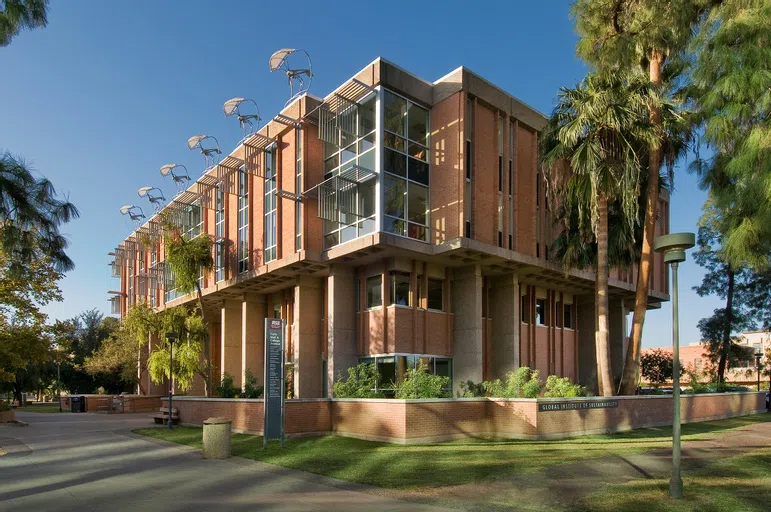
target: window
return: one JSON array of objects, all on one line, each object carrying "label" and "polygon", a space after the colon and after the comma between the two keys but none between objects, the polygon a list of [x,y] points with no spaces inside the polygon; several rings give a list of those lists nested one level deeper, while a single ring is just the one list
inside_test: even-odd
[{"label": "window", "polygon": [[366,284],[366,308],[372,308],[382,306],[382,275],[367,277]]},{"label": "window", "polygon": [[427,307],[432,310],[443,311],[443,280],[428,278]]},{"label": "window", "polygon": [[405,306],[409,306],[410,284],[410,274],[402,272],[392,271],[390,273],[390,304]]},{"label": "window", "polygon": [[249,220],[248,174],[245,166],[241,166],[238,175],[238,231],[237,250],[238,274],[248,271],[249,247],[248,243],[249,231]]},{"label": "window", "polygon": [[[295,179],[295,193],[299,194],[303,191],[302,176],[303,171],[302,162],[302,132],[300,128],[295,129],[296,136],[295,143],[296,154]],[[295,251],[300,251],[302,247],[302,203],[296,200],[295,205]]]},{"label": "window", "polygon": [[277,258],[277,227],[276,222],[277,200],[276,191],[277,185],[277,181],[275,169],[275,146],[265,152],[265,184],[264,207],[264,263],[272,261]]},{"label": "window", "polygon": [[520,317],[521,322],[529,324],[531,315],[530,314],[530,299],[529,295],[521,295],[521,319]]},{"label": "window", "polygon": [[564,311],[563,316],[564,320],[563,322],[564,328],[571,329],[573,328],[572,316],[572,304],[564,304]]},{"label": "window", "polygon": [[427,110],[389,91],[384,91],[383,171],[386,173],[384,177],[383,230],[399,235],[426,241],[428,236],[429,210],[429,171],[428,148],[429,115]]},{"label": "window", "polygon": [[[337,144],[324,143],[324,179],[330,178],[355,166],[376,172],[376,130],[375,116],[377,101],[377,94],[373,94],[353,108],[350,113],[356,117],[356,133],[352,134],[342,131],[337,134]],[[356,211],[347,213],[340,211],[336,220],[324,220],[323,227],[325,248],[329,248],[373,232],[375,228],[375,193],[377,179],[374,177],[356,185]],[[392,111],[391,116],[396,117]],[[391,123],[396,123],[392,118]],[[382,165],[386,165],[385,160]]]},{"label": "window", "polygon": [[473,100],[468,96],[466,101],[465,124],[465,132],[466,136],[465,147],[465,174],[466,180],[464,192],[464,237],[468,238],[472,238],[472,186],[471,182],[473,174]]},{"label": "window", "polygon": [[215,283],[224,280],[224,227],[225,223],[224,200],[224,192],[221,184],[218,184],[215,192],[215,262]]},{"label": "window", "polygon": [[[358,313],[360,312],[360,280],[358,276],[354,276],[354,294],[355,312]],[[322,317],[323,319],[323,314]]]},{"label": "window", "polygon": [[450,393],[452,389],[452,358],[437,357],[426,355],[404,354],[396,354],[394,355],[383,355],[359,357],[358,362],[364,364],[374,364],[379,374],[376,389],[384,392],[386,396],[393,396],[393,384],[403,379],[405,371],[416,368],[422,364],[430,374],[449,378],[448,386],[443,390]]},{"label": "window", "polygon": [[536,301],[536,324],[542,325],[546,325],[546,300],[537,298]]}]

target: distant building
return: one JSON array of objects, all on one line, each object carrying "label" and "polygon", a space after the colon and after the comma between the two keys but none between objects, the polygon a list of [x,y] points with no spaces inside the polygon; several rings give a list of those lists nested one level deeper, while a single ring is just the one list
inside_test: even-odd
[{"label": "distant building", "polygon": [[[705,341],[691,342],[686,346],[680,346],[680,360],[686,370],[690,371],[703,372],[714,365],[709,358]],[[751,360],[741,361],[737,367],[728,367],[726,371],[726,381],[737,383],[753,383],[757,381],[757,371],[756,360],[754,356]],[[759,347],[764,355],[771,346],[771,332],[765,331],[752,331],[742,333],[739,345],[745,346],[750,353],[754,353]],[[667,353],[672,354],[672,347],[662,347],[643,349],[642,354],[650,353],[655,350],[661,350]]]}]

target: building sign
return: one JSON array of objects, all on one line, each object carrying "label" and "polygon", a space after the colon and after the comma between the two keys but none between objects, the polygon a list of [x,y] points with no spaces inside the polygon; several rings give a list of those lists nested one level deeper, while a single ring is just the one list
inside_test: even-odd
[{"label": "building sign", "polygon": [[284,400],[285,396],[284,355],[284,320],[267,317],[265,321],[264,396],[264,448],[270,439],[280,439],[283,447],[284,443]]},{"label": "building sign", "polygon": [[602,409],[609,408],[614,408],[618,407],[618,400],[599,400],[595,401],[581,401],[559,402],[538,403],[538,412],[576,410]]}]

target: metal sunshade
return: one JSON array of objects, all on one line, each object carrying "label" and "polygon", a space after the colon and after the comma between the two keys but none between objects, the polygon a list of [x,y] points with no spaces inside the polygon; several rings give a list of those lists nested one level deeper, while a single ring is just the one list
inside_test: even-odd
[{"label": "metal sunshade", "polygon": [[[244,138],[258,129],[261,118],[259,114],[259,108],[254,100],[238,97],[229,100],[223,105],[223,109],[225,116],[231,116],[236,115],[238,119],[243,132]],[[249,104],[253,105],[254,113],[242,112],[241,106],[245,104]]]},{"label": "metal sunshade", "polygon": [[220,149],[219,144],[216,138],[212,136],[203,134],[199,134],[191,137],[187,140],[187,145],[190,150],[199,149],[205,158],[206,164],[206,169],[213,167],[216,156],[222,153]]},{"label": "metal sunshade", "polygon": [[[287,105],[295,99],[309,90],[313,76],[311,59],[307,51],[301,49],[283,48],[272,54],[269,60],[269,67],[271,72],[284,71],[287,77],[290,89],[290,97],[285,105]],[[305,67],[297,67],[289,62],[290,56],[295,55],[304,55],[304,59],[292,59],[297,62],[304,61]],[[295,92],[295,83],[298,88]]]},{"label": "metal sunshade", "polygon": [[[190,181],[191,179],[187,170],[185,166],[180,164],[171,163],[163,165],[160,169],[160,172],[163,177],[170,175],[178,188],[184,188],[186,183]],[[174,171],[179,168],[184,169],[184,172]]]}]

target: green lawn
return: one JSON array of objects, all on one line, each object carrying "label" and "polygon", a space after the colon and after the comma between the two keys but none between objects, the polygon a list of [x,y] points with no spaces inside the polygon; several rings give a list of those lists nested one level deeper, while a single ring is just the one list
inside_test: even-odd
[{"label": "green lawn", "polygon": [[[14,408],[18,412],[25,412],[48,413],[59,413],[59,407],[57,403],[36,403],[34,404],[29,404],[24,407],[20,407]],[[63,408],[61,412],[71,412],[69,408]]]},{"label": "green lawn", "polygon": [[[262,437],[239,434],[233,436],[232,451],[234,455],[350,481],[388,488],[412,490],[487,481],[525,472],[538,470],[560,463],[613,455],[626,455],[654,448],[665,448],[671,446],[671,428],[648,428],[623,433],[585,437],[556,441],[496,441],[468,440],[437,444],[404,446],[331,436],[287,439],[287,449],[281,450],[277,442],[273,441],[267,451],[262,450]],[[761,422],[771,421],[771,415],[762,414],[716,421],[683,425],[683,441],[714,438],[726,430]],[[201,428],[179,427],[170,432],[164,428],[138,429],[135,433],[201,448]]]},{"label": "green lawn", "polygon": [[577,509],[581,511],[614,512],[635,512],[643,510],[653,512],[694,512],[698,511],[721,512],[758,512],[771,510],[771,448],[764,448],[742,455],[718,460],[698,470],[685,473],[683,499],[675,500],[669,497],[668,480],[659,479],[649,480],[638,480],[622,485],[612,485],[601,491],[584,498]]}]

